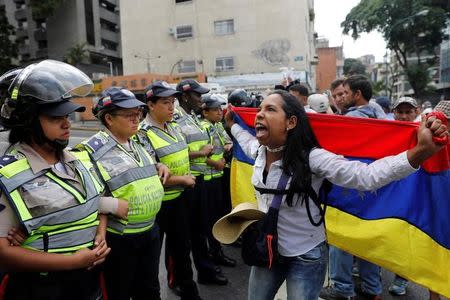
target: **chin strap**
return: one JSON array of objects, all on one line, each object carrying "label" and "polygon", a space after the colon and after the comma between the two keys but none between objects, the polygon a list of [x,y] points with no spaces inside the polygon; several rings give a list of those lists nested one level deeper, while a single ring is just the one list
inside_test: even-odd
[{"label": "chin strap", "polygon": [[69,140],[63,140],[57,139],[53,140],[53,141],[49,139],[43,133],[44,142],[51,146],[57,153],[61,152],[63,150],[68,146]]}]

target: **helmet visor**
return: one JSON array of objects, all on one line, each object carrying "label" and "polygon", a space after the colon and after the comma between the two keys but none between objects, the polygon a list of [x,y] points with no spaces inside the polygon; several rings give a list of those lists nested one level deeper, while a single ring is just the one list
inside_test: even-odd
[{"label": "helmet visor", "polygon": [[88,76],[78,69],[68,64],[62,62],[51,60],[45,60],[39,63],[30,65],[21,71],[12,83],[9,89],[13,100],[19,96],[29,96],[37,99],[43,102],[57,102],[75,96],[85,96],[89,94],[93,87],[93,83]]}]

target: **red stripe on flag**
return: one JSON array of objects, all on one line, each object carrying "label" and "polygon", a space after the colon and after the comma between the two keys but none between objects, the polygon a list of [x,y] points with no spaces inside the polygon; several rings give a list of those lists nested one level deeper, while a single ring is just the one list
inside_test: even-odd
[{"label": "red stripe on flag", "polygon": [[[411,148],[417,143],[417,133],[418,123],[371,119],[367,118],[357,118],[344,116],[321,114],[308,114],[311,125],[321,146],[330,151],[341,155],[358,158],[367,158],[376,159],[390,155],[394,155]],[[438,172],[450,169],[450,147],[448,144],[447,147],[426,161],[422,167],[429,172]],[[254,127],[254,121],[257,111],[255,108],[250,108],[232,107],[232,110],[238,114],[248,126]]]}]

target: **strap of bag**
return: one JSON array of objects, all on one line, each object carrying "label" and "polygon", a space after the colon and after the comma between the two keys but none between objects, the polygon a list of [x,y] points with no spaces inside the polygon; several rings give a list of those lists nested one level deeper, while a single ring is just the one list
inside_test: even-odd
[{"label": "strap of bag", "polygon": [[[277,190],[285,191],[289,178],[283,171],[282,174],[280,178],[277,186]],[[283,194],[280,193],[279,195],[277,192],[273,198],[270,207],[274,208],[278,210],[281,204],[282,198],[283,198]]]}]

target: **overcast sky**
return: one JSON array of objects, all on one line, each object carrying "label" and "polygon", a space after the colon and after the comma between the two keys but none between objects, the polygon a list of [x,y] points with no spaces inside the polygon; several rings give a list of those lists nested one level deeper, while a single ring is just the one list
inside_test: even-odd
[{"label": "overcast sky", "polygon": [[385,53],[385,43],[380,33],[376,32],[363,35],[354,42],[351,36],[343,35],[340,23],[344,21],[346,16],[354,6],[358,4],[361,0],[314,0],[315,10],[315,30],[320,37],[328,38],[330,42],[330,47],[343,45],[345,58],[356,58],[367,54],[371,54],[375,55],[376,62],[383,62],[383,56]]}]

